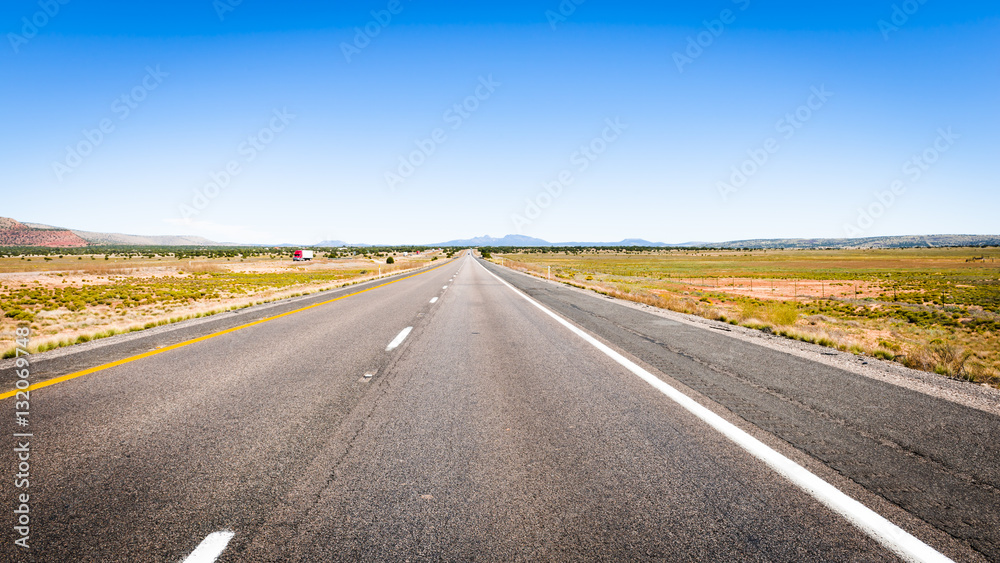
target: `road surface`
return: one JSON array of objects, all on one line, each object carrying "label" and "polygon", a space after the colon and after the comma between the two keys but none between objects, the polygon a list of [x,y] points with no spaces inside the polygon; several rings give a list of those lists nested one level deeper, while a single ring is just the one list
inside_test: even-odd
[{"label": "road surface", "polygon": [[[32,364],[34,382],[117,361],[126,362],[32,391],[30,409],[30,549],[15,546],[15,454],[0,488],[10,521],[2,559],[12,561],[370,561],[425,560],[893,561],[908,548],[921,557],[1000,561],[1000,419],[986,413],[682,323],[497,267],[467,255],[416,275],[385,280],[244,312]],[[4,389],[13,389],[13,370],[4,370]],[[0,402],[14,420],[14,398]],[[809,489],[810,478],[834,492]]]}]

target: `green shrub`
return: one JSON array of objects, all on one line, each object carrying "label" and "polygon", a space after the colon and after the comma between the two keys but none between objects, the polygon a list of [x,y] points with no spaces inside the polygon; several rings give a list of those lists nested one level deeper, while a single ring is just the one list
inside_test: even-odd
[{"label": "green shrub", "polygon": [[901,349],[899,345],[885,340],[880,339],[878,342],[879,346],[891,351],[895,352],[899,352]]},{"label": "green shrub", "polygon": [[775,302],[768,305],[766,315],[767,319],[776,325],[786,326],[794,324],[798,318],[798,309],[794,303]]},{"label": "green shrub", "polygon": [[751,301],[747,301],[740,304],[740,315],[743,320],[754,318],[760,316],[761,308],[755,303]]}]

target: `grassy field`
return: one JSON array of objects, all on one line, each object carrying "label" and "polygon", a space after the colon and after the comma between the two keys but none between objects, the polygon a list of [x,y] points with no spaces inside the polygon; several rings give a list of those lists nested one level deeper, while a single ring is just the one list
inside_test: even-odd
[{"label": "grassy field", "polygon": [[[7,358],[14,353],[14,327],[27,325],[33,329],[31,352],[38,352],[126,332],[130,332],[285,298],[326,290],[397,271],[415,268],[445,257],[444,253],[426,253],[418,255],[386,252],[367,256],[321,257],[309,262],[292,262],[287,256],[277,255],[178,258],[158,255],[68,255],[0,257],[0,354]],[[388,256],[393,256],[393,264],[386,264]]]},{"label": "grassy field", "polygon": [[844,350],[893,360],[914,368],[1000,387],[1000,248],[929,248],[887,250],[701,251],[679,250],[628,252],[602,250],[492,253],[493,261],[541,276],[546,276],[603,293],[677,311],[722,320]]}]

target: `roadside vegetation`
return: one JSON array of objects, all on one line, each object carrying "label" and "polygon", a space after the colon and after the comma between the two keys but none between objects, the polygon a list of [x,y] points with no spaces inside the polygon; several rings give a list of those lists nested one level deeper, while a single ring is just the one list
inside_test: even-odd
[{"label": "roadside vegetation", "polygon": [[544,278],[551,273],[552,279],[612,296],[753,328],[790,338],[901,363],[908,367],[1000,387],[1000,248],[938,248],[874,250],[728,250],[697,249],[535,249],[491,248],[482,250],[494,261]]},{"label": "roadside vegetation", "polygon": [[0,295],[0,355],[6,358],[14,354],[14,327],[29,326],[33,329],[30,351],[36,352],[145,329],[319,291],[324,291],[399,271],[420,267],[443,255],[443,251],[417,248],[378,248],[318,249],[315,261],[293,262],[290,257],[295,248],[176,248],[124,247],[89,249],[89,254],[79,249],[16,249],[0,248]]},{"label": "roadside vegetation", "polygon": [[[107,246],[72,247],[68,248],[0,246],[0,273],[64,269],[86,269],[90,267],[86,263],[100,261],[133,264],[132,260],[151,260],[162,261],[200,259],[235,261],[257,259],[292,259],[293,252],[301,247],[235,247],[219,246],[201,247],[153,246]],[[318,257],[335,258],[362,258],[371,259],[402,254],[406,255],[428,251],[425,247],[404,246],[400,247],[310,247]],[[20,261],[3,260],[11,257]]]}]

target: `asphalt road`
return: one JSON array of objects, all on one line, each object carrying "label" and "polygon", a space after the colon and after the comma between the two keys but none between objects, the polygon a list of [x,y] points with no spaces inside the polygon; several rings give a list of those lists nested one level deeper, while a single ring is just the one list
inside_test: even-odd
[{"label": "asphalt road", "polygon": [[[209,552],[220,531],[218,561],[351,561],[442,560],[891,561],[897,558],[872,531],[822,502],[630,369],[529,302],[489,270],[663,381],[898,525],[936,551],[958,560],[999,560],[1000,421],[991,415],[680,323],[463,257],[421,274],[378,287],[358,286],[266,310],[249,312],[34,364],[34,378],[53,377],[178,343],[323,300],[344,298],[39,389],[31,394],[31,549],[16,548],[12,511],[0,559],[12,561],[180,561]],[[14,508],[16,460],[9,452],[8,476],[0,480],[0,499]],[[13,421],[14,399],[1,404]]]}]

